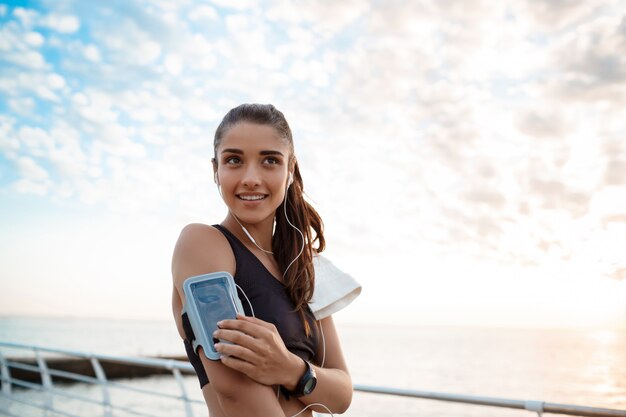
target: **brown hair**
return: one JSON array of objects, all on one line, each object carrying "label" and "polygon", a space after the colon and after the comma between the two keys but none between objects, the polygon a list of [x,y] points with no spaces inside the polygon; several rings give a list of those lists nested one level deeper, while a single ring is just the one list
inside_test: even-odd
[{"label": "brown hair", "polygon": [[[217,153],[217,149],[225,133],[233,126],[241,122],[246,122],[272,126],[289,146],[290,154],[289,163],[293,165],[293,183],[287,190],[286,200],[276,209],[276,226],[272,241],[272,249],[275,258],[283,274],[292,261],[297,257],[284,276],[284,283],[292,300],[303,321],[307,336],[310,334],[310,327],[304,316],[304,311],[313,294],[315,283],[315,275],[312,261],[314,254],[322,252],[325,247],[325,240],[323,234],[323,222],[316,210],[304,199],[304,191],[303,182],[294,151],[292,132],[283,114],[271,104],[243,104],[232,109],[226,114],[215,132],[214,143],[214,152]],[[300,233],[291,226],[283,215],[287,203],[286,212],[289,219],[304,235],[304,249],[302,254],[298,257],[302,245]]]}]

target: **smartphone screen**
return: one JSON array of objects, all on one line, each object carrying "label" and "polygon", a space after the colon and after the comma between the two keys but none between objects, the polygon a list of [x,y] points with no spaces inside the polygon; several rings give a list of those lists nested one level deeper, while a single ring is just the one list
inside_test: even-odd
[{"label": "smartphone screen", "polygon": [[217,322],[226,319],[236,319],[236,309],[230,292],[228,283],[225,278],[221,279],[218,278],[194,283],[190,285],[193,301],[197,307],[199,318],[202,322],[202,326],[207,332],[207,340],[213,341],[210,347],[215,353],[214,344],[218,341],[211,336],[217,328]]}]

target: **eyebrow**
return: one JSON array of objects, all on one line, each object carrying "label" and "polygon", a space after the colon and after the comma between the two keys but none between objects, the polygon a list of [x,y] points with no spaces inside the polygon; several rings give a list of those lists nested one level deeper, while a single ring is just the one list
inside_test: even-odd
[{"label": "eyebrow", "polygon": [[[263,150],[258,153],[261,155],[279,155],[284,157],[284,155],[282,152],[274,150]],[[243,150],[235,148],[227,148],[221,151],[222,154],[227,153],[232,153],[242,155],[244,154]]]},{"label": "eyebrow", "polygon": [[243,151],[239,149],[233,148],[227,148],[221,151],[222,154],[227,153],[243,154]]},{"label": "eyebrow", "polygon": [[258,152],[260,153],[258,154],[262,155],[277,155],[284,156],[282,152],[274,150],[266,150]]}]

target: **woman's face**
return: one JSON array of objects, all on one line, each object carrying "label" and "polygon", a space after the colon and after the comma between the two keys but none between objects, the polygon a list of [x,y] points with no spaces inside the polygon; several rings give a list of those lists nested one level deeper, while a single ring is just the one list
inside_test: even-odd
[{"label": "woman's face", "polygon": [[228,129],[216,151],[217,173],[222,197],[232,213],[241,221],[248,224],[255,224],[273,217],[276,210],[284,198],[287,184],[290,153],[289,145],[281,138],[272,126],[241,122]]}]

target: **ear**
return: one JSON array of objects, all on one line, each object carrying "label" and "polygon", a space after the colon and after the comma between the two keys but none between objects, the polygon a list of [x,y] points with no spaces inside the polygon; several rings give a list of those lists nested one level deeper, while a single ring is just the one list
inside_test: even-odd
[{"label": "ear", "polygon": [[290,161],[288,168],[288,176],[287,187],[288,187],[293,184],[294,180],[294,173],[296,168],[297,162],[295,155]]},{"label": "ear", "polygon": [[214,174],[214,181],[219,187],[219,179],[217,171],[218,167],[217,163],[214,157],[211,161],[212,162]]}]

